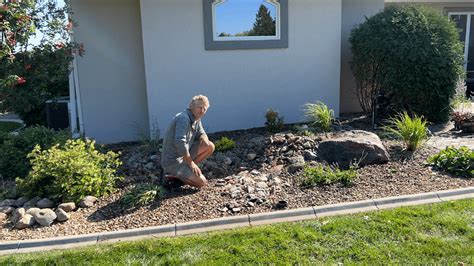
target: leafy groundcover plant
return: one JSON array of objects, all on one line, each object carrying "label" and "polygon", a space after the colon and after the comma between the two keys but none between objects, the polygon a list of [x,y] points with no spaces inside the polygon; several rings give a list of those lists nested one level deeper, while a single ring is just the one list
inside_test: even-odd
[{"label": "leafy groundcover plant", "polygon": [[420,147],[428,138],[427,129],[427,121],[423,117],[419,117],[415,114],[412,119],[407,113],[408,112],[403,112],[392,118],[388,120],[388,125],[383,128],[390,134],[402,140],[406,146],[408,151],[414,151]]},{"label": "leafy groundcover plant", "polygon": [[164,189],[163,187],[151,184],[139,184],[135,186],[127,193],[121,198],[121,204],[127,207],[136,207],[143,206],[147,205],[151,203],[156,199],[162,197],[164,193]]},{"label": "leafy groundcover plant", "polygon": [[28,157],[33,168],[25,179],[17,178],[17,184],[20,194],[27,196],[39,196],[67,200],[78,201],[84,197],[90,195],[99,197],[115,191],[115,183],[123,178],[116,175],[116,170],[121,164],[117,154],[111,151],[104,154],[95,149],[95,141],[78,139],[76,140],[68,140],[62,149],[58,144],[48,149],[43,150],[37,145],[28,156]]},{"label": "leafy groundcover plant", "polygon": [[448,147],[437,154],[429,158],[428,162],[436,167],[454,175],[470,178],[474,178],[474,151],[464,146],[458,148],[452,147]]},{"label": "leafy groundcover plant", "polygon": [[215,150],[218,152],[222,152],[234,149],[236,146],[235,142],[233,140],[226,137],[222,137],[222,138],[215,142]]},{"label": "leafy groundcover plant", "polygon": [[356,167],[352,166],[347,170],[343,170],[336,166],[326,166],[319,164],[315,166],[305,166],[303,173],[303,180],[302,185],[306,187],[311,187],[317,185],[327,185],[339,182],[343,183],[345,185],[350,185],[357,176]]}]

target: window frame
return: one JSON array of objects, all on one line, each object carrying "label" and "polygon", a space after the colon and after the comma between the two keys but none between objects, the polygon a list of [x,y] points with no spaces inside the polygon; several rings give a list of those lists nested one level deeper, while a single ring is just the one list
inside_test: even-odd
[{"label": "window frame", "polygon": [[288,48],[288,0],[273,0],[279,3],[279,8],[277,8],[277,28],[277,37],[269,36],[262,36],[242,37],[220,37],[223,39],[216,39],[214,35],[215,17],[214,7],[216,2],[222,2],[222,0],[203,0],[204,29],[205,49],[208,50],[227,50],[250,49],[267,49]]}]

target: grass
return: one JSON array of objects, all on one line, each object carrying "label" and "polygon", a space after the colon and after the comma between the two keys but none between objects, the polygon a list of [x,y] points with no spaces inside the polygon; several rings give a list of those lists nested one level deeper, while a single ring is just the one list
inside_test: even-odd
[{"label": "grass", "polygon": [[462,264],[474,264],[474,199],[466,200],[428,205],[339,217],[330,217],[312,221],[282,224],[174,238],[167,238],[96,246],[72,250],[0,257],[0,264],[47,265],[45,264],[114,265],[120,264],[147,265],[163,264],[168,265],[194,264],[203,265],[256,264],[311,264],[324,262],[330,264],[342,263],[347,264],[359,263],[366,264]]},{"label": "grass", "polygon": [[357,172],[355,167],[351,167],[347,170],[343,170],[336,166],[327,166],[319,164],[312,166],[306,165],[303,171],[303,176],[302,185],[306,187],[310,187],[318,185],[328,185],[333,183],[340,182],[346,185],[350,185],[357,176]]},{"label": "grass", "polygon": [[306,119],[315,127],[319,129],[324,132],[328,132],[331,131],[331,126],[334,119],[334,111],[322,102],[317,102],[316,104],[308,103],[304,105],[303,109]]},{"label": "grass", "polygon": [[404,142],[406,146],[408,151],[414,151],[420,147],[424,143],[428,137],[427,130],[427,121],[422,117],[415,115],[412,117],[405,112],[403,112],[392,118],[388,120],[388,125],[383,128],[390,134],[400,139]]},{"label": "grass", "polygon": [[0,121],[0,132],[9,132],[13,131],[22,127],[22,125],[21,123],[5,121]]}]

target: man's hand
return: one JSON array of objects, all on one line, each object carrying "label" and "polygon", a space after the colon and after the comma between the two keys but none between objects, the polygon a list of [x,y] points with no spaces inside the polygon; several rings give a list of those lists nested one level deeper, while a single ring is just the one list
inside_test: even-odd
[{"label": "man's hand", "polygon": [[191,166],[191,168],[193,172],[196,176],[201,176],[202,174],[201,170],[198,166],[198,165],[193,162],[195,161],[192,161]]}]

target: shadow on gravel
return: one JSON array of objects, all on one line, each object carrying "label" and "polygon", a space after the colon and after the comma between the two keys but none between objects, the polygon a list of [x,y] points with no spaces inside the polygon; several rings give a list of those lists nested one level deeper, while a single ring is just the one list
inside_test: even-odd
[{"label": "shadow on gravel", "polygon": [[86,221],[93,222],[97,222],[110,220],[119,217],[136,212],[138,210],[141,208],[145,208],[152,211],[160,207],[162,201],[165,200],[176,198],[196,193],[198,190],[195,189],[188,186],[183,186],[181,187],[174,187],[168,188],[163,198],[154,201],[154,202],[147,206],[127,207],[121,204],[120,198],[117,200],[97,210],[88,217]]}]

